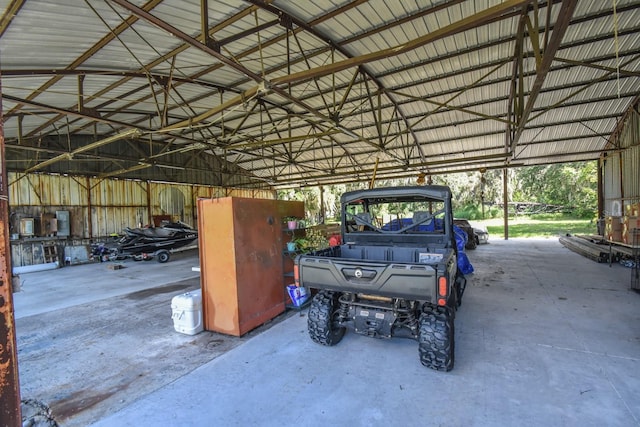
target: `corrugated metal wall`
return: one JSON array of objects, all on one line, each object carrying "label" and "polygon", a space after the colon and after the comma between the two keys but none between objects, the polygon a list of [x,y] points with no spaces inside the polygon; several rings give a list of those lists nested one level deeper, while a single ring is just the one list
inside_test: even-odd
[{"label": "corrugated metal wall", "polygon": [[[147,191],[145,182],[121,180],[100,180],[91,178],[89,182],[90,188],[90,204],[86,203],[85,209],[90,208],[91,232],[93,236],[105,236],[111,233],[119,233],[126,227],[136,227],[141,224],[147,224]],[[90,237],[87,229],[82,237]],[[72,234],[77,233],[72,228]]]},{"label": "corrugated metal wall", "polygon": [[603,182],[604,206],[604,215],[608,216],[612,215],[616,216],[620,216],[622,211],[622,198],[620,180],[620,172],[621,168],[620,157],[620,153],[616,153],[608,156],[604,161],[604,178]]},{"label": "corrugated metal wall", "polygon": [[638,104],[636,104],[625,117],[623,126],[614,144],[620,150],[608,154],[603,160],[603,190],[605,215],[624,215],[626,206],[632,203],[640,202],[640,116],[638,112]]},{"label": "corrugated metal wall", "polygon": [[[640,201],[640,138],[636,133],[635,138],[635,145],[628,147],[621,153],[622,157],[623,179],[624,177],[623,183],[624,199],[630,202]],[[635,120],[635,125],[640,125],[640,120]]]},{"label": "corrugated metal wall", "polygon": [[38,220],[43,213],[54,213],[59,210],[70,211],[71,221],[71,235],[75,238],[90,238],[103,237],[113,233],[120,233],[124,228],[150,224],[153,215],[171,215],[173,220],[179,220],[196,227],[197,223],[196,199],[201,198],[214,198],[228,196],[275,199],[276,191],[214,187],[197,185],[115,179],[102,179],[61,175],[35,174],[23,174],[8,172],[11,233],[19,233],[19,224],[21,218],[34,218]]}]

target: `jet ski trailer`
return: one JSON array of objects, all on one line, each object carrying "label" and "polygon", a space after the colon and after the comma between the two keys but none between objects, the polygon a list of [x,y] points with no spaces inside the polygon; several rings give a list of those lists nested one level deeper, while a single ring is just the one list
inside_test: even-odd
[{"label": "jet ski trailer", "polygon": [[159,263],[169,262],[171,251],[187,245],[198,238],[197,231],[183,223],[168,223],[160,227],[140,228],[125,228],[124,235],[115,242],[92,244],[92,258],[99,257],[100,261],[123,259],[131,256],[135,260],[149,260],[156,257]]}]

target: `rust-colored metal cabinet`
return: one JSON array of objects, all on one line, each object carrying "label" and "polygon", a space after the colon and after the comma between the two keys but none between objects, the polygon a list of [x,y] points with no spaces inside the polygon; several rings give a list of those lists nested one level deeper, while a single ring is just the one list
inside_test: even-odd
[{"label": "rust-colored metal cabinet", "polygon": [[228,197],[215,199],[198,199],[198,226],[204,325],[206,330],[240,336],[271,319],[284,311],[282,252],[282,218],[287,215],[304,214],[304,204],[300,202],[289,202],[272,200]]}]

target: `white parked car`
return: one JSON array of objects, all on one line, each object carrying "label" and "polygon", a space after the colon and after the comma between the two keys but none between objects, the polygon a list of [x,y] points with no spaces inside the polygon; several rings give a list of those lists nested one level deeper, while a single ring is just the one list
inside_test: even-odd
[{"label": "white parked car", "polygon": [[472,224],[476,237],[476,240],[477,244],[487,244],[489,241],[489,234],[486,228],[487,227],[476,225],[478,224]]}]

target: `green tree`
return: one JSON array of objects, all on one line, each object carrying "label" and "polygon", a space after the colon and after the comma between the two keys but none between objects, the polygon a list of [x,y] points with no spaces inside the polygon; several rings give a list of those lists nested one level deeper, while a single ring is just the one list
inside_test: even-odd
[{"label": "green tree", "polygon": [[[590,217],[595,213],[597,201],[597,163],[594,161],[525,167],[507,170],[507,193],[508,201],[530,202],[558,205],[571,209],[579,216]],[[431,176],[433,184],[450,186],[453,194],[453,206],[457,216],[473,219],[483,219],[483,201],[485,217],[489,218],[502,213],[501,209],[491,208],[492,204],[503,204],[503,170],[488,170],[483,173],[481,171]],[[339,220],[340,208],[339,203],[340,197],[344,192],[359,189],[368,188],[369,182],[322,186],[324,205],[325,221]],[[320,187],[280,191],[278,197],[282,199],[304,201],[308,219],[319,219],[321,211],[320,206]],[[376,181],[375,186],[380,187],[399,185],[415,185],[416,179],[406,178],[395,180],[384,179]]]},{"label": "green tree", "polygon": [[597,162],[585,162],[545,165],[541,166],[535,166],[518,169],[516,175],[514,195],[514,200],[542,203],[562,206],[580,216],[592,216],[596,209],[597,199]]}]

